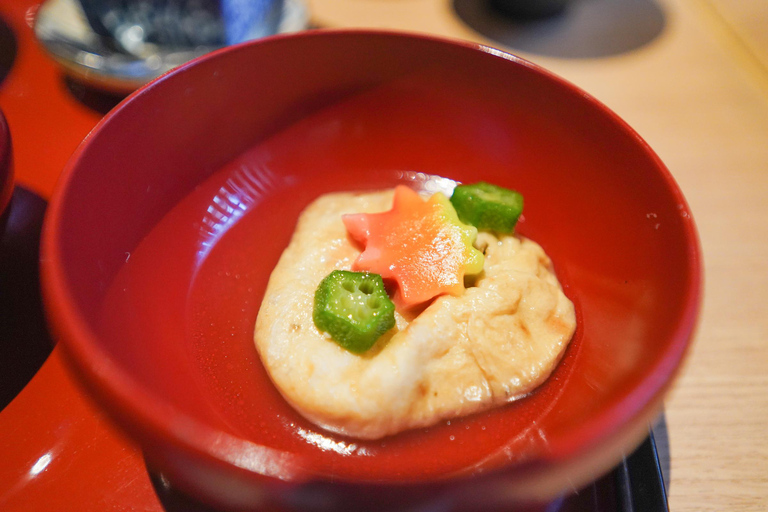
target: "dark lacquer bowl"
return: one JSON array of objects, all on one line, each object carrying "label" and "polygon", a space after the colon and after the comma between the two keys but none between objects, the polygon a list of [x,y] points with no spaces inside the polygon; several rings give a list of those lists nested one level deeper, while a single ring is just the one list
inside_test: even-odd
[{"label": "dark lacquer bowl", "polygon": [[[315,31],[235,46],[198,59],[141,89],[107,115],[71,158],[49,207],[43,238],[44,296],[52,327],[82,380],[108,413],[140,444],[150,465],[178,488],[217,506],[244,509],[272,506],[314,510],[397,510],[451,500],[458,509],[545,500],[575,489],[606,471],[646,435],[689,345],[700,299],[700,258],[695,227],[683,196],[659,158],[623,121],[584,92],[528,62],[490,48],[418,36],[361,31]],[[566,292],[577,306],[578,330],[560,365],[540,390],[503,408],[377,441],[360,441],[329,434],[307,422],[288,406],[267,378],[251,340],[254,324],[268,276],[290,237],[299,212],[322,192],[373,189],[404,183],[425,187],[433,174],[464,182],[484,180],[521,190],[527,206],[518,232],[539,242],[551,256]]]},{"label": "dark lacquer bowl", "polygon": [[1,110],[0,113],[0,237],[3,234],[8,214],[7,209],[11,199],[14,185],[14,174],[13,169],[12,146],[10,132],[7,122]]}]

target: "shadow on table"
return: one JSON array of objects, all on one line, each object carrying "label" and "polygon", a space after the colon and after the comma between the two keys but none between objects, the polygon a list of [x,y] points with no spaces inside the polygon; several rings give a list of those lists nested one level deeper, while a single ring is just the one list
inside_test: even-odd
[{"label": "shadow on table", "polygon": [[105,115],[125,98],[128,94],[120,94],[104,91],[64,74],[62,80],[66,89],[72,97],[84,106],[102,115]]},{"label": "shadow on table", "polygon": [[0,410],[4,409],[33,377],[51,352],[53,343],[47,330],[41,298],[39,272],[39,243],[44,214],[47,204],[45,200],[24,188],[16,185],[7,213],[7,222],[4,234],[0,238]]},{"label": "shadow on table", "polygon": [[546,18],[526,20],[517,19],[502,12],[493,6],[492,1],[501,2],[505,0],[452,0],[455,12],[464,23],[483,36],[511,50],[552,57],[573,59],[600,58],[629,52],[640,48],[650,43],[662,33],[666,25],[665,13],[655,0],[572,0],[561,13]]}]

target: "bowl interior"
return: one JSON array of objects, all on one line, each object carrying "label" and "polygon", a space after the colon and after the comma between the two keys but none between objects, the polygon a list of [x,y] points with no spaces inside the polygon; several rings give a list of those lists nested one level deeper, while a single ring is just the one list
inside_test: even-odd
[{"label": "bowl interior", "polygon": [[[698,300],[698,256],[694,226],[683,198],[663,165],[638,137],[610,112],[571,86],[530,65],[494,51],[422,38],[370,33],[340,32],[283,37],[224,50],[170,74],[137,94],[108,116],[74,156],[50,209],[46,235],[46,284],[50,314],[78,368],[112,413],[135,431],[146,429],[206,453],[203,433],[224,432],[230,438],[288,454],[305,471],[339,479],[393,481],[428,479],[488,467],[563,459],[616,431],[643,412],[665,390],[687,347]],[[288,242],[300,211],[322,192],[375,189],[406,182],[419,187],[430,174],[466,182],[485,180],[522,191],[527,205],[518,232],[539,242],[550,255],[567,294],[576,304],[579,324],[574,340],[552,377],[530,396],[489,412],[377,441],[363,442],[326,433],[297,415],[274,389],[261,366],[252,341],[254,323],[270,272]]]}]

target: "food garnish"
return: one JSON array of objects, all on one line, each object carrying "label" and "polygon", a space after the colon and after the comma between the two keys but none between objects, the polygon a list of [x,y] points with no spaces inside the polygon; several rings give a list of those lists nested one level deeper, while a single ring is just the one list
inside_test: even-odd
[{"label": "food garnish", "polygon": [[314,323],[320,330],[328,333],[332,339],[344,348],[354,353],[363,353],[370,349],[381,336],[395,325],[394,305],[388,296],[380,275],[364,272],[356,272],[336,270],[323,279],[315,293],[313,315]]},{"label": "food garnish", "polygon": [[477,234],[477,229],[460,221],[454,208],[446,196],[441,193],[436,193],[426,200],[407,186],[398,186],[395,190],[393,205],[390,210],[379,213],[365,213],[344,215],[342,219],[351,237],[365,247],[352,266],[353,270],[366,271],[381,275],[383,279],[393,280],[397,285],[394,295],[394,301],[398,308],[409,308],[423,303],[443,294],[458,296],[464,292],[464,276],[477,274],[482,271],[484,258],[482,252],[473,247]]},{"label": "food garnish", "polygon": [[464,185],[458,185],[455,189],[451,201],[461,221],[475,226],[478,230],[494,232],[502,234],[511,234],[523,210],[523,196],[516,191],[484,182],[479,182],[474,184]]}]

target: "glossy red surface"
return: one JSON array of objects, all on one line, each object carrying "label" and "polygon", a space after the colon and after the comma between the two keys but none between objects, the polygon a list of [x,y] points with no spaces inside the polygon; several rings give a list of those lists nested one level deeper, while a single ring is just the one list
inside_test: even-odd
[{"label": "glossy red surface", "polygon": [[[225,50],[166,76],[108,115],[68,164],[48,215],[43,248],[44,289],[52,323],[93,395],[145,449],[147,457],[181,488],[215,503],[239,506],[310,501],[315,508],[340,501],[393,505],[450,494],[463,503],[548,496],[598,476],[641,439],[688,346],[700,297],[700,262],[694,225],[683,198],[666,169],[639,137],[607,110],[576,89],[528,63],[473,46],[399,35],[341,32],[282,37]],[[324,191],[390,186],[410,179],[422,172],[466,181],[482,179],[519,189],[526,198],[526,217],[519,230],[544,245],[579,313],[579,329],[564,361],[543,388],[528,398],[486,414],[373,443],[358,443],[319,432],[293,413],[270,386],[256,358],[249,336],[268,274],[287,241],[300,209]]]},{"label": "glossy red surface", "polygon": [[[0,102],[14,139],[14,161],[18,180],[26,187],[46,198],[51,194],[61,171],[74,150],[108,109],[116,103],[115,98],[108,97],[87,89],[67,78],[61,71],[42,51],[35,39],[31,26],[39,2],[31,0],[1,0],[0,5],[0,32],[2,61],[11,64],[0,84]],[[6,56],[6,51],[16,54]]]},{"label": "glossy red surface", "polygon": [[[34,0],[0,0],[0,104],[12,134],[15,187],[5,234],[0,242],[0,307],[12,306],[0,313],[0,343],[3,359],[0,381],[5,405],[9,377],[27,379],[28,375],[17,374],[21,368],[35,372],[28,364],[39,364],[50,350],[51,340],[47,335],[40,307],[37,276],[39,225],[46,203],[69,156],[116,99],[90,91],[67,80],[58,67],[44,55],[34,39],[31,24],[38,2]],[[152,486],[140,450],[111,424],[76,384],[57,346],[28,385],[0,413],[0,509],[4,512],[43,510],[90,512],[118,511],[128,508],[150,512],[164,510]]]}]

